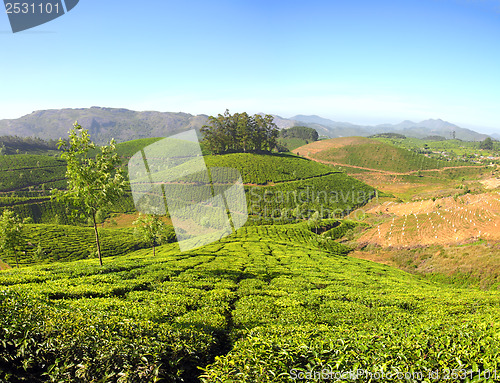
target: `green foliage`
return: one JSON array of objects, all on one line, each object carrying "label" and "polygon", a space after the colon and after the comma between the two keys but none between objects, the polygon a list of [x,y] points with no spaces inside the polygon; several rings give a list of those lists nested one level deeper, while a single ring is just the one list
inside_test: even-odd
[{"label": "green foliage", "polygon": [[458,163],[443,161],[427,157],[416,152],[400,148],[393,145],[374,140],[363,138],[359,138],[355,144],[324,150],[312,156],[318,159],[335,162],[339,162],[344,164],[394,172],[405,172],[429,169],[437,169],[457,165],[465,165],[462,163]]},{"label": "green foliage", "polygon": [[208,124],[203,126],[201,130],[204,136],[204,143],[213,154],[220,154],[240,152],[249,153],[260,153],[272,151],[277,146],[278,128],[273,122],[274,117],[270,115],[263,116],[259,115],[250,116],[246,113],[236,113],[232,116],[227,109],[223,115],[220,114],[216,117],[210,116],[208,119]]},{"label": "green foliage", "polygon": [[313,141],[317,141],[319,137],[318,133],[315,129],[303,126],[294,126],[287,129],[282,129],[279,136],[283,138],[297,138],[309,141],[309,142]]},{"label": "green foliage", "polygon": [[323,235],[327,237],[330,237],[335,240],[344,237],[347,233],[349,231],[353,229],[359,225],[359,223],[354,221],[345,220],[341,222],[341,224],[325,232]]},{"label": "green foliage", "polygon": [[151,245],[153,248],[153,255],[156,255],[155,251],[157,246],[161,244],[169,242],[173,242],[175,237],[172,239],[172,232],[168,232],[168,226],[163,222],[159,216],[155,215],[144,215],[140,214],[137,220],[132,223],[136,226],[134,232],[135,235]]},{"label": "green foliage", "polygon": [[493,150],[494,147],[492,139],[489,137],[488,137],[480,143],[479,146],[480,149],[489,150]]},{"label": "green foliage", "polygon": [[406,136],[401,134],[396,133],[392,133],[388,132],[390,133],[381,133],[369,136],[368,138],[382,138],[397,139],[401,139],[403,140],[407,138]]},{"label": "green foliage", "polygon": [[91,141],[88,131],[81,128],[76,122],[70,132],[68,141],[59,140],[59,146],[62,151],[61,158],[66,160],[67,166],[66,175],[68,183],[67,189],[63,191],[55,190],[54,195],[57,200],[69,203],[80,208],[83,213],[92,218],[96,239],[97,250],[100,264],[102,265],[102,259],[97,228],[96,215],[99,210],[111,206],[116,201],[123,196],[126,182],[123,172],[119,167],[121,161],[117,154],[114,139],[106,146],[101,146],[97,155],[89,157],[89,151],[96,149],[96,145]]},{"label": "green foliage", "polygon": [[8,210],[4,210],[0,219],[0,250],[8,254],[12,254],[15,258],[17,267],[19,267],[18,258],[19,247],[21,247],[24,241],[23,228],[24,226],[19,216],[18,216],[12,211]]},{"label": "green foliage", "polygon": [[218,167],[232,167],[238,169],[242,176],[243,183],[262,185],[292,181],[303,180],[332,173],[332,168],[316,162],[290,155],[280,154],[263,155],[247,153],[238,153],[219,156],[205,156],[205,162],[209,168]]},{"label": "green foliage", "polygon": [[[89,258],[93,258],[95,254],[95,234],[93,228],[51,224],[36,224],[32,225],[25,225],[23,230],[24,236],[27,240],[19,247],[19,266],[27,266],[32,264],[62,261],[67,262]],[[133,228],[99,228],[101,248],[105,257],[112,257],[124,255],[131,251],[151,247],[144,239],[135,237]],[[170,243],[175,241],[174,228],[167,226],[165,235]],[[13,254],[6,254],[1,258],[10,265],[14,264],[15,259]]]},{"label": "green foliage", "polygon": [[[216,243],[181,255],[174,243],[159,247],[155,259],[145,249],[108,261],[103,268],[88,260],[35,266],[0,272],[0,380],[7,382],[27,381],[116,382],[197,382],[289,382],[299,372],[329,370],[334,372],[364,370],[371,372],[425,372],[457,368],[471,371],[477,381],[482,381],[477,371],[498,370],[500,292],[466,289],[434,283],[387,266],[343,256],[349,250],[337,243],[337,254],[318,246],[317,235],[305,224],[247,227]],[[366,375],[351,380],[365,383]],[[415,376],[414,381],[426,381]]]}]

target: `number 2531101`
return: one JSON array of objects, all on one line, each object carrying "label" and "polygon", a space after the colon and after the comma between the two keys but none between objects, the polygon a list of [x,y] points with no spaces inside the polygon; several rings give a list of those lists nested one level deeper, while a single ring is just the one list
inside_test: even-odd
[{"label": "number 2531101", "polygon": [[64,13],[60,6],[58,2],[53,4],[49,2],[44,4],[24,3],[18,3],[5,3],[6,9],[7,14],[49,14],[56,13],[54,14]]}]

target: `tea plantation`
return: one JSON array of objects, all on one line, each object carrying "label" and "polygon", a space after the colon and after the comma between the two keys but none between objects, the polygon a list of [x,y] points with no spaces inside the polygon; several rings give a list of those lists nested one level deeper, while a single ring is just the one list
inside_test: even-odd
[{"label": "tea plantation", "polygon": [[[19,249],[18,261],[20,266],[38,263],[47,263],[57,261],[71,261],[94,257],[96,252],[95,247],[95,234],[93,228],[65,225],[41,224],[39,225],[26,225],[24,233],[25,237],[30,239]],[[105,256],[112,256],[123,255],[133,250],[149,247],[146,243],[134,237],[134,228],[106,229],[99,228],[99,233],[101,241],[101,248]],[[17,264],[15,258],[12,254],[4,254],[2,260],[13,266]],[[173,227],[168,227],[168,242],[175,242],[175,237]]]},{"label": "tea plantation", "polygon": [[[241,173],[247,196],[248,207],[253,219],[260,222],[264,220],[307,218],[316,211],[322,212],[322,216],[342,216],[364,204],[375,196],[375,189],[328,166],[289,154],[262,155],[245,153],[214,156],[210,155],[204,157],[208,169],[223,168],[236,168]],[[64,189],[67,183],[65,177],[66,167],[64,161],[53,157],[40,155],[12,155],[0,157],[0,212],[6,208],[13,210],[23,218],[31,217],[35,223],[52,224],[74,224],[75,220],[70,216],[68,207],[50,199],[52,188]],[[161,139],[159,138],[133,140],[117,145],[117,150],[122,158],[125,169],[129,158],[144,147]],[[130,189],[112,209],[114,213],[123,213],[135,211]],[[184,196],[184,191],[180,189],[179,194]]]},{"label": "tea plantation", "polygon": [[[246,227],[216,243],[181,254],[175,243],[159,247],[156,258],[149,249],[135,251],[123,256],[107,257],[102,268],[94,259],[27,267],[0,272],[0,380],[7,382],[267,382],[316,381],[311,374],[325,370],[334,372],[365,371],[349,381],[370,382],[369,374],[406,373],[406,377],[381,380],[419,382],[497,381],[494,375],[500,366],[500,293],[458,288],[434,283],[386,266],[344,256],[350,249],[325,237],[330,227],[342,227],[331,220],[321,227],[325,235],[317,234],[306,224]],[[430,372],[440,372],[440,379],[428,380]]]}]

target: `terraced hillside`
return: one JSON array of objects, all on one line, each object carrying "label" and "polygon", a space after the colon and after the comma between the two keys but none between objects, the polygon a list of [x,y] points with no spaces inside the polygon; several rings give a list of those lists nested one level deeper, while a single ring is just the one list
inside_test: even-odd
[{"label": "terraced hillside", "polygon": [[384,215],[392,215],[385,222],[369,230],[358,240],[362,243],[369,243],[382,246],[403,247],[411,247],[438,244],[456,245],[482,239],[490,241],[500,241],[500,197],[498,193],[485,193],[474,195],[469,194],[455,198],[451,197],[416,202],[402,203],[386,202],[367,211],[369,213]]},{"label": "terraced hillside", "polygon": [[316,212],[325,218],[334,216],[341,217],[362,206],[377,195],[375,189],[351,177],[328,166],[316,162],[290,155],[229,154],[221,156],[205,156],[207,167],[234,167],[240,171],[245,187],[249,212],[252,220],[274,222],[281,220],[298,220],[309,217]]},{"label": "terraced hillside", "polygon": [[[2,254],[2,261],[6,262],[13,268],[17,263],[22,266],[38,263],[48,263],[56,261],[71,261],[96,257],[95,244],[95,235],[93,228],[64,225],[43,224],[37,225],[31,224],[25,226],[24,235],[27,239],[19,250],[19,255],[17,261],[12,254]],[[122,255],[134,250],[150,247],[142,240],[134,237],[133,229],[129,228],[114,229],[99,229],[101,244],[101,249],[105,257],[112,257]],[[169,227],[167,237],[169,242],[175,242],[175,235],[173,228]]]},{"label": "terraced hillside", "polygon": [[66,208],[50,201],[50,189],[55,188],[64,188],[66,184],[65,178],[66,166],[64,162],[58,158],[46,155],[31,155],[8,155],[0,156],[0,211],[8,207],[23,217],[31,217],[37,222],[56,222],[63,223],[66,215]]},{"label": "terraced hillside", "polygon": [[357,167],[367,170],[388,172],[393,174],[402,173],[416,172],[420,170],[435,169],[457,166],[464,166],[464,162],[451,162],[436,160],[428,158],[423,155],[372,139],[361,137],[345,137],[319,141],[301,147],[294,150],[294,152],[318,161],[355,168]]},{"label": "terraced hillside", "polygon": [[[248,207],[254,219],[261,220],[306,218],[318,210],[323,216],[344,215],[349,211],[363,205],[375,195],[374,189],[325,165],[292,155],[278,154],[268,155],[246,154],[230,154],[219,156],[204,156],[208,168],[229,167],[238,169],[242,175],[246,190]],[[47,156],[14,155],[0,157],[0,165],[5,171],[0,172],[0,209],[8,207],[23,217],[32,217],[36,223],[52,223],[71,224],[74,220],[68,216],[66,207],[50,200],[50,188],[65,188],[65,165],[61,160]],[[122,158],[125,169],[131,155],[162,138],[148,138],[117,144],[117,150]],[[113,208],[114,212],[129,213],[135,210],[130,190]]]},{"label": "terraced hillside", "polygon": [[356,371],[348,381],[365,382],[384,373],[387,381],[482,381],[493,382],[499,368],[500,296],[498,291],[483,292],[471,289],[461,289],[429,282],[390,267],[343,256],[318,246],[315,234],[302,225],[249,227],[218,242],[181,255],[174,244],[162,246],[154,259],[150,251],[142,250],[108,260],[102,268],[93,260],[53,264],[0,272],[0,377],[1,381],[142,382],[164,381],[169,382],[269,382],[312,381],[309,377],[326,370],[334,378],[343,372]]}]

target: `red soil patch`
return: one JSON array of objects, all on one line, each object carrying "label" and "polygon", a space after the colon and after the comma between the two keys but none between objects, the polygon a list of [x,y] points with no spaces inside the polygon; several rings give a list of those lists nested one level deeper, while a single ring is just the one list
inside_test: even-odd
[{"label": "red soil patch", "polygon": [[326,140],[316,141],[293,150],[294,153],[302,156],[309,157],[319,152],[333,148],[339,148],[348,145],[367,143],[371,143],[371,140],[363,137],[344,137],[331,139]]},{"label": "red soil patch", "polygon": [[486,193],[477,195],[467,195],[456,198],[448,197],[440,199],[406,203],[400,203],[386,202],[366,212],[374,214],[390,214],[393,218],[367,231],[360,237],[359,242],[387,247],[407,247],[426,246],[435,244],[454,245],[462,243],[466,243],[480,239],[500,241],[500,195],[496,193]]}]

